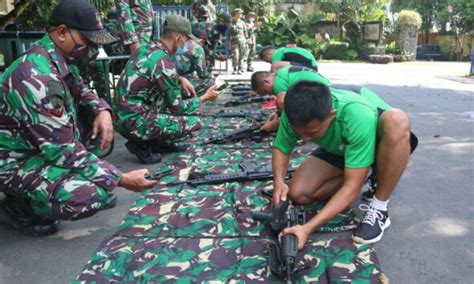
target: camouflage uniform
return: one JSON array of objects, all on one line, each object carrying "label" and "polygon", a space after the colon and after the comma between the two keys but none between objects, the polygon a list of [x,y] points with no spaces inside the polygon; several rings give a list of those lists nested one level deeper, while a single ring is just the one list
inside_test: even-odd
[{"label": "camouflage uniform", "polygon": [[207,67],[209,73],[211,73],[214,67],[217,56],[216,50],[219,42],[224,40],[225,34],[219,31],[216,22],[201,22],[193,26],[193,29],[198,29],[207,33],[207,41],[204,47],[205,55],[208,62]]},{"label": "camouflage uniform", "polygon": [[234,22],[230,37],[232,48],[232,60],[234,71],[239,71],[243,72],[244,70],[245,61],[248,56],[248,49],[247,42],[248,36],[247,31],[247,27],[244,21],[240,20]]},{"label": "camouflage uniform", "polygon": [[191,22],[194,23],[206,22],[208,21],[209,11],[208,9],[202,0],[198,0],[194,2],[193,2],[191,6],[191,18],[192,16]]},{"label": "camouflage uniform", "polygon": [[151,42],[153,27],[153,8],[151,0],[115,0],[116,7],[120,14],[119,19],[121,28],[120,37],[124,45],[129,45],[138,42],[147,44]]},{"label": "camouflage uniform", "polygon": [[250,20],[247,20],[246,25],[247,23],[247,28],[248,40],[247,45],[248,43],[248,50],[247,67],[248,71],[252,71],[248,69],[250,69],[252,64],[252,60],[255,58],[256,54],[256,29],[255,22],[251,22]]},{"label": "camouflage uniform", "polygon": [[[188,40],[185,44],[183,48],[177,51],[172,57],[176,65],[178,75],[186,77],[193,85],[198,93],[198,97],[199,96],[203,95],[210,86],[214,84],[214,81],[208,69],[204,50],[202,46],[198,43],[192,40]],[[193,76],[195,71],[197,76]]]},{"label": "camouflage uniform", "polygon": [[116,113],[116,127],[121,135],[132,141],[147,141],[152,140],[163,143],[186,137],[192,132],[200,129],[200,119],[195,116],[186,116],[197,112],[200,105],[200,98],[183,99],[178,81],[178,77],[175,64],[169,56],[169,51],[160,41],[140,48],[129,60],[117,84],[117,93],[114,99],[114,109]]},{"label": "camouflage uniform", "polygon": [[0,80],[2,87],[0,95],[0,190],[9,196],[25,199],[29,203],[34,214],[45,218],[74,219],[87,217],[106,207],[106,202],[110,193],[117,185],[122,173],[112,165],[97,158],[94,154],[90,153],[80,141],[81,134],[87,134],[87,130],[81,132],[77,110],[85,109],[95,117],[102,110],[110,110],[109,106],[86,87],[74,66],[69,66],[51,39],[46,35],[21,57],[12,63]]}]

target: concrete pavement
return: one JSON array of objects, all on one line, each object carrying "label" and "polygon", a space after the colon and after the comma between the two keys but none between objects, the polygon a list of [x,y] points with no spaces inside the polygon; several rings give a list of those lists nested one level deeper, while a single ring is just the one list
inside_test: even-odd
[{"label": "concrete pavement", "polygon": [[[391,105],[407,111],[412,121],[413,131],[419,136],[420,144],[389,205],[392,225],[380,243],[375,246],[382,268],[392,283],[471,283],[474,276],[474,239],[473,235],[474,167],[474,78],[465,77],[469,71],[469,63],[429,62],[416,62],[381,65],[358,63],[328,63],[320,63],[320,72],[334,83],[364,85],[374,90]],[[119,198],[118,205],[113,209],[101,212],[91,218],[74,222],[62,222],[60,233],[49,237],[33,238],[20,235],[5,225],[0,224],[0,283],[65,283],[71,281],[79,272],[102,240],[112,234],[137,196],[119,187],[116,191]],[[124,171],[144,167],[125,150],[123,138],[116,136],[116,148],[108,160],[117,165]],[[266,70],[269,64],[255,64],[256,70]],[[239,78],[249,78],[248,73]]]}]

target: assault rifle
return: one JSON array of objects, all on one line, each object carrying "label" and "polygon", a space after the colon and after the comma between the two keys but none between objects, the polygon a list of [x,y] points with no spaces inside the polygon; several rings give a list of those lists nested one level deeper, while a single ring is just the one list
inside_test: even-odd
[{"label": "assault rifle", "polygon": [[[248,164],[239,164],[241,171],[234,172],[228,173],[199,173],[190,175],[186,181],[182,182],[170,183],[173,184],[188,184],[192,186],[197,186],[203,184],[219,184],[229,182],[239,182],[259,180],[267,180],[273,178],[273,173],[272,168],[268,166],[257,168]],[[296,168],[291,168],[291,167],[287,169],[287,176],[289,177],[295,172]]]},{"label": "assault rifle", "polygon": [[[287,284],[295,283],[297,273],[305,269],[305,267],[297,268],[297,237],[291,233],[281,238],[281,245],[276,242],[272,242],[267,245],[268,253],[268,257],[267,262],[271,271],[280,278],[285,279]],[[306,217],[304,207],[295,207],[289,208],[289,201],[284,201],[275,206],[268,212],[254,212],[251,217],[256,220],[268,222],[276,235],[277,235],[285,228],[297,225],[302,225],[306,223]]]},{"label": "assault rifle", "polygon": [[235,112],[227,112],[223,110],[221,110],[215,113],[211,114],[204,115],[202,116],[207,116],[215,118],[228,117],[226,118],[239,117],[251,117],[249,118],[267,116],[270,114],[269,112],[262,109],[263,110],[251,111],[242,110]]},{"label": "assault rifle", "polygon": [[272,98],[271,96],[265,96],[251,97],[250,94],[249,95],[243,96],[239,99],[226,102],[223,106],[225,107],[229,107],[242,105],[256,103],[262,103],[266,102]]},{"label": "assault rifle", "polygon": [[224,144],[233,141],[233,142],[249,138],[255,141],[257,141],[263,138],[263,136],[268,135],[260,130],[264,123],[258,123],[252,126],[241,128],[230,132],[221,136],[209,139],[201,145],[216,144]]}]

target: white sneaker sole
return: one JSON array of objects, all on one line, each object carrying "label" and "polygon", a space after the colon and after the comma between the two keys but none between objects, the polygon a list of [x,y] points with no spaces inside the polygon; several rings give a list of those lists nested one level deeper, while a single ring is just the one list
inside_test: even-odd
[{"label": "white sneaker sole", "polygon": [[388,217],[384,225],[380,234],[372,239],[366,240],[354,235],[352,235],[352,240],[357,243],[362,244],[372,244],[377,242],[381,240],[383,236],[384,231],[391,225],[390,217],[389,219]]}]

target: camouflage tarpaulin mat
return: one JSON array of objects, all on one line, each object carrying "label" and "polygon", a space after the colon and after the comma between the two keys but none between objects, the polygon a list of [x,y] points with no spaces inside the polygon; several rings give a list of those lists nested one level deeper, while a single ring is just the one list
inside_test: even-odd
[{"label": "camouflage tarpaulin mat", "polygon": [[[100,249],[95,253],[75,282],[86,282],[105,283],[114,281],[121,282],[138,282],[145,283],[149,282],[168,283],[281,283],[280,279],[271,274],[266,264],[265,251],[269,240],[244,237],[238,238],[139,238],[113,237],[103,242]],[[373,248],[366,245],[355,245],[351,242],[343,240],[321,240],[308,242],[304,250],[298,253],[299,266],[303,269],[297,276],[299,283],[380,283],[383,277]]]},{"label": "camouflage tarpaulin mat", "polygon": [[[254,124],[259,120],[255,118],[216,118],[208,116],[202,119],[203,129],[189,140],[194,144],[185,152],[166,155],[164,164],[151,170],[173,169],[173,173],[159,181],[156,187],[143,193],[136,201],[114,234],[103,242],[76,280],[101,283],[112,281],[122,282],[217,283],[227,282],[250,283],[274,283],[279,280],[268,271],[266,263],[266,246],[274,237],[268,225],[251,219],[251,212],[270,209],[270,198],[262,194],[264,189],[272,189],[272,181],[268,180],[199,185],[195,187],[184,183],[176,184],[197,173],[227,173],[241,170],[241,163],[258,167],[268,166],[271,161],[271,135],[258,141],[245,140],[221,145],[201,144],[208,139],[229,131]],[[356,246],[352,242],[340,240],[319,240],[317,232],[299,255],[302,265],[307,268],[300,272],[300,282],[332,283],[337,282],[377,282],[382,274],[373,248],[366,246]],[[340,231],[354,228],[358,221],[353,212],[349,211],[336,217],[323,227],[321,231]],[[312,149],[302,144],[292,155],[291,166],[296,167],[302,163]],[[220,101],[204,108],[202,113],[207,114],[220,109],[219,105],[230,99],[228,94]],[[322,208],[323,204],[314,204],[306,207],[307,219]],[[258,103],[225,109],[230,111],[259,109]]]}]

